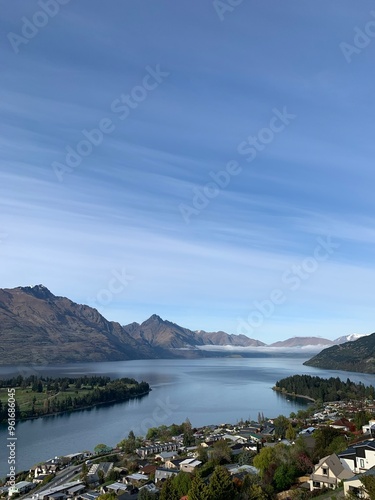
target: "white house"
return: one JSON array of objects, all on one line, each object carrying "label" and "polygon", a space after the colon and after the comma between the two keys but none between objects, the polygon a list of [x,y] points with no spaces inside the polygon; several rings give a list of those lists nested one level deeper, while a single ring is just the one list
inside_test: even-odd
[{"label": "white house", "polygon": [[360,479],[361,477],[366,476],[375,476],[375,466],[362,474],[356,475],[350,479],[344,481],[344,490],[345,498],[350,493],[355,495],[359,497],[359,498],[370,499],[370,497],[363,489],[363,484]]},{"label": "white house", "polygon": [[350,447],[344,451],[338,454],[340,460],[345,467],[349,469],[354,473],[362,473],[370,469],[375,466],[375,440],[368,440],[361,443],[359,443]]},{"label": "white house", "polygon": [[370,420],[369,423],[363,426],[362,425],[362,430],[363,434],[370,434],[373,436],[375,433],[375,420]]},{"label": "white house", "polygon": [[310,476],[309,483],[310,487],[310,491],[317,489],[327,488],[334,489],[338,487],[340,482],[344,480],[353,477],[353,473],[346,468],[345,468],[336,454],[332,454],[321,459],[317,465],[315,465],[314,472]]},{"label": "white house", "polygon": [[180,470],[182,471],[191,473],[192,472],[198,467],[202,464],[202,462],[193,458],[192,459],[188,459],[184,460],[180,463]]}]

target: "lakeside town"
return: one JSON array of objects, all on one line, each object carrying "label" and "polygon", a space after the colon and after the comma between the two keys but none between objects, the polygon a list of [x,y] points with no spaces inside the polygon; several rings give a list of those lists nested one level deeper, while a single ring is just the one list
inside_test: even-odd
[{"label": "lakeside town", "polygon": [[375,478],[375,404],[372,398],[322,403],[317,402],[287,417],[281,415],[269,419],[259,412],[257,421],[240,421],[234,424],[209,425],[195,429],[188,419],[180,425],[165,426],[150,428],[146,437],[138,437],[132,432],[113,448],[103,443],[98,444],[94,450],[77,452],[36,464],[28,471],[18,473],[14,481],[4,481],[0,489],[0,497],[27,500],[148,500],[252,499],[362,498],[373,498]]}]

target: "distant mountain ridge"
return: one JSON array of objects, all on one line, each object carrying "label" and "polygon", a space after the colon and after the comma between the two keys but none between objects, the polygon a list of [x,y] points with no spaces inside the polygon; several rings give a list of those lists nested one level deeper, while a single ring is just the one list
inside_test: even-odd
[{"label": "distant mountain ridge", "polygon": [[244,353],[246,349],[259,348],[293,348],[332,345],[332,341],[318,337],[296,337],[267,346],[264,342],[241,335],[229,334],[223,331],[209,332],[201,330],[193,331],[166,320],[155,314],[142,323],[134,322],[124,326],[106,319],[94,308],[76,303],[67,298],[53,295],[43,284],[30,287],[19,287],[12,289],[0,289],[0,364],[52,364],[89,361],[111,361],[135,359],[169,358],[176,357],[199,357],[211,355],[209,351],[223,353],[226,348]]},{"label": "distant mountain ridge", "polygon": [[318,337],[294,337],[284,341],[280,341],[270,344],[270,347],[296,347],[317,346],[326,346],[335,344],[331,340]]}]

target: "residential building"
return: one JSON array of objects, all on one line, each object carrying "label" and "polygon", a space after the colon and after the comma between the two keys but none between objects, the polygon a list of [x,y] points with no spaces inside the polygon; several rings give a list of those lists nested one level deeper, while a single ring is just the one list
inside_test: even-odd
[{"label": "residential building", "polygon": [[370,469],[375,466],[375,440],[366,440],[366,441],[353,445],[342,452],[338,454],[341,461],[344,465],[354,473],[362,473]]},{"label": "residential building", "polygon": [[169,477],[176,476],[179,472],[179,470],[175,469],[168,469],[164,467],[158,467],[155,472],[155,483],[157,483],[160,481]]},{"label": "residential building", "polygon": [[180,470],[182,471],[191,473],[192,472],[198,467],[202,464],[202,462],[193,458],[189,459],[187,459],[182,461],[180,464]]},{"label": "residential building", "polygon": [[10,497],[16,494],[17,494],[21,495],[26,493],[36,486],[33,482],[23,481],[19,481],[21,482],[17,482],[14,486],[10,486],[8,492],[8,496]]},{"label": "residential building", "polygon": [[345,468],[336,454],[332,454],[321,459],[314,469],[314,472],[310,476],[309,482],[310,490],[326,488],[334,489],[338,487],[339,483],[345,479],[349,479],[353,476],[352,472]]},{"label": "residential building", "polygon": [[363,484],[360,479],[364,476],[375,476],[375,467],[373,467],[362,474],[356,475],[350,479],[344,481],[344,490],[345,498],[349,494],[355,495],[359,498],[370,499],[370,496],[364,492],[363,488]]}]

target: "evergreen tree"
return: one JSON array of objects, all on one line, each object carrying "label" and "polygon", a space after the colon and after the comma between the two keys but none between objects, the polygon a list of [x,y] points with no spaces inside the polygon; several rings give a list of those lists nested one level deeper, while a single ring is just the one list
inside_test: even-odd
[{"label": "evergreen tree", "polygon": [[192,479],[192,478],[191,474],[185,472],[181,472],[176,476],[174,477],[173,481],[174,487],[175,487],[180,498],[183,496],[187,495],[191,485]]},{"label": "evergreen tree", "polygon": [[207,486],[199,475],[196,475],[193,479],[191,485],[188,495],[188,500],[210,500],[211,497],[209,495],[209,490]]},{"label": "evergreen tree", "polygon": [[208,491],[209,491],[209,498],[217,500],[226,500],[231,499],[235,497],[235,490],[233,482],[228,470],[221,466],[217,466],[215,470],[210,479]]},{"label": "evergreen tree", "polygon": [[195,444],[195,437],[194,439],[191,423],[189,419],[187,418],[184,424],[183,443],[184,446],[187,447],[191,446]]},{"label": "evergreen tree", "polygon": [[293,427],[291,423],[289,423],[288,427],[285,434],[286,439],[287,439],[290,441],[294,441],[296,438],[297,433],[296,432],[295,428]]},{"label": "evergreen tree", "polygon": [[170,477],[165,480],[165,481],[160,492],[160,500],[180,500],[180,497],[174,484],[173,479],[174,478]]}]

